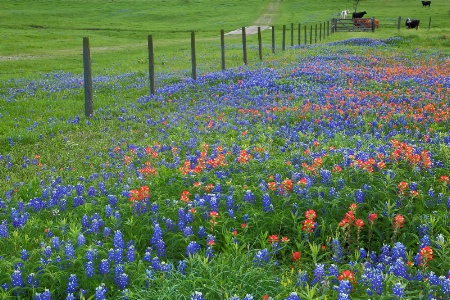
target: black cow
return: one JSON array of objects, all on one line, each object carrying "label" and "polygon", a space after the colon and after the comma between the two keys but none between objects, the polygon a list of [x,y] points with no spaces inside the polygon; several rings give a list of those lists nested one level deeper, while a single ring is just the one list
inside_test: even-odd
[{"label": "black cow", "polygon": [[431,3],[431,1],[421,1],[423,6],[424,7],[428,7],[426,6],[430,7]]},{"label": "black cow", "polygon": [[405,26],[406,24],[407,29],[411,29],[416,28],[417,31],[419,28],[420,20],[412,20],[409,18],[407,18],[406,22]]},{"label": "black cow", "polygon": [[364,12],[354,12],[352,13],[352,17],[353,19],[358,18],[363,18],[364,15],[367,14],[365,10]]}]

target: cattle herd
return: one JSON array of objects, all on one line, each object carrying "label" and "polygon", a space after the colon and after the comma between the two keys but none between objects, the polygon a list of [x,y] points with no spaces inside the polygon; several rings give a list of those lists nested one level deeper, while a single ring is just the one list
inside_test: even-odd
[{"label": "cattle herd", "polygon": [[[371,19],[363,19],[363,16],[368,13],[365,11],[361,12],[354,12],[352,13],[353,25],[355,26],[369,28],[372,26],[371,21]],[[419,28],[420,20],[407,18],[407,19],[405,24],[407,29],[414,29],[414,27],[417,31]],[[339,14],[342,19],[346,19],[347,15],[350,14],[350,10],[342,10]],[[422,3],[422,7],[426,7],[430,8],[431,5],[431,1],[421,1]],[[374,27],[377,28],[379,27],[379,20],[375,19],[374,22]]]}]

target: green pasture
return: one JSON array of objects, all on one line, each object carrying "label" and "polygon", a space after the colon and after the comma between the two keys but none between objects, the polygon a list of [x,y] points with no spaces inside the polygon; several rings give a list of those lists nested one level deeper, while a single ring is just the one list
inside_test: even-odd
[{"label": "green pasture", "polygon": [[[3,0],[0,15],[0,79],[5,80],[60,70],[67,72],[82,73],[82,37],[90,37],[92,64],[94,75],[111,71],[119,73],[137,71],[146,71],[148,55],[147,48],[147,37],[151,34],[154,40],[156,71],[190,70],[190,31],[196,32],[197,62],[201,70],[220,70],[220,30],[227,32],[249,25],[275,25],[277,53],[281,50],[282,28],[285,24],[288,30],[286,44],[290,46],[290,24],[294,23],[296,32],[299,23],[309,31],[311,27],[328,21],[340,11],[346,9],[353,11],[353,2],[330,0],[320,1],[272,0],[277,8],[275,13],[270,14],[270,24],[254,24],[266,12],[271,0],[232,0],[227,1],[207,0],[154,0],[146,1],[110,0],[106,1],[90,0],[71,1],[67,0],[20,1],[12,0]],[[359,3],[358,11],[367,11],[367,17],[377,17],[380,21],[380,28],[374,33],[340,33],[321,39],[320,43],[358,36],[387,37],[398,35],[410,39],[410,46],[431,47],[440,48],[447,52],[450,47],[450,14],[447,0],[433,0],[430,8],[423,8],[420,0],[400,0],[386,1],[364,0]],[[225,40],[227,67],[235,67],[243,64],[241,47],[242,39],[240,35],[227,36]],[[406,30],[402,20],[401,29],[397,30],[398,16],[404,20],[408,17],[421,19],[422,25],[420,31]],[[258,62],[257,35],[249,35],[247,41],[249,49],[249,62]],[[264,56],[271,55],[271,33],[269,29],[262,33]],[[432,26],[428,31],[430,17]]]}]

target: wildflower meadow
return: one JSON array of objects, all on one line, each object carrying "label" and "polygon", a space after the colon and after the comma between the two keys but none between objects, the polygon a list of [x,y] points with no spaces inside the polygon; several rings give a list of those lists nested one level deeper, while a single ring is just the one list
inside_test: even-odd
[{"label": "wildflower meadow", "polygon": [[[0,146],[0,299],[234,299],[450,299],[450,59],[443,52],[401,46],[404,38],[352,38],[330,44],[294,46],[288,49],[289,58],[273,57],[255,65],[202,73],[195,81],[187,77],[175,81],[170,74],[160,75],[155,95],[148,95],[147,73],[105,74],[94,78],[94,115],[89,118],[83,116],[83,74],[56,72],[2,82],[0,121],[10,126]],[[108,94],[109,102],[96,101],[101,94]]]}]

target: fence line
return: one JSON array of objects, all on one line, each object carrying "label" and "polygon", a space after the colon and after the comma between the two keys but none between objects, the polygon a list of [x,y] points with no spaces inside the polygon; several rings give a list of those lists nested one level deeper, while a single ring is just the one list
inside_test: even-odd
[{"label": "fence line", "polygon": [[[84,78],[85,100],[85,116],[90,118],[93,114],[93,100],[92,75],[90,55],[89,38],[84,36],[83,41],[83,56]],[[155,95],[155,70],[153,44],[153,39],[152,35],[148,35],[149,75],[149,86],[151,95]],[[324,39],[331,34],[337,32],[337,20],[346,20],[333,18],[330,26],[330,21],[324,22],[323,27],[321,22],[319,29],[317,23],[315,26],[314,43],[317,43],[318,29],[319,31],[319,41],[322,41],[322,27]],[[192,77],[193,81],[197,79],[197,72],[195,44],[195,33],[191,31],[191,51]],[[221,69],[226,70],[225,53],[225,45],[224,30],[220,30],[221,52]],[[242,27],[243,64],[248,66],[246,32],[246,28]],[[260,61],[263,58],[262,49],[261,28],[258,26],[258,52]],[[275,54],[275,26],[271,26],[271,46],[272,54]],[[282,32],[282,51],[286,50],[286,25],[283,25]],[[301,24],[298,22],[297,35],[297,39],[298,45],[301,45]],[[291,46],[294,46],[294,23],[291,23],[290,29],[291,41]],[[309,44],[313,44],[313,25],[311,25],[309,32]],[[307,26],[304,25],[303,33],[304,37],[304,45],[307,45]],[[371,18],[371,30],[374,31],[375,18]],[[397,23],[398,30],[400,30],[401,18],[399,16]],[[431,26],[431,17],[429,17],[428,30]]]}]

